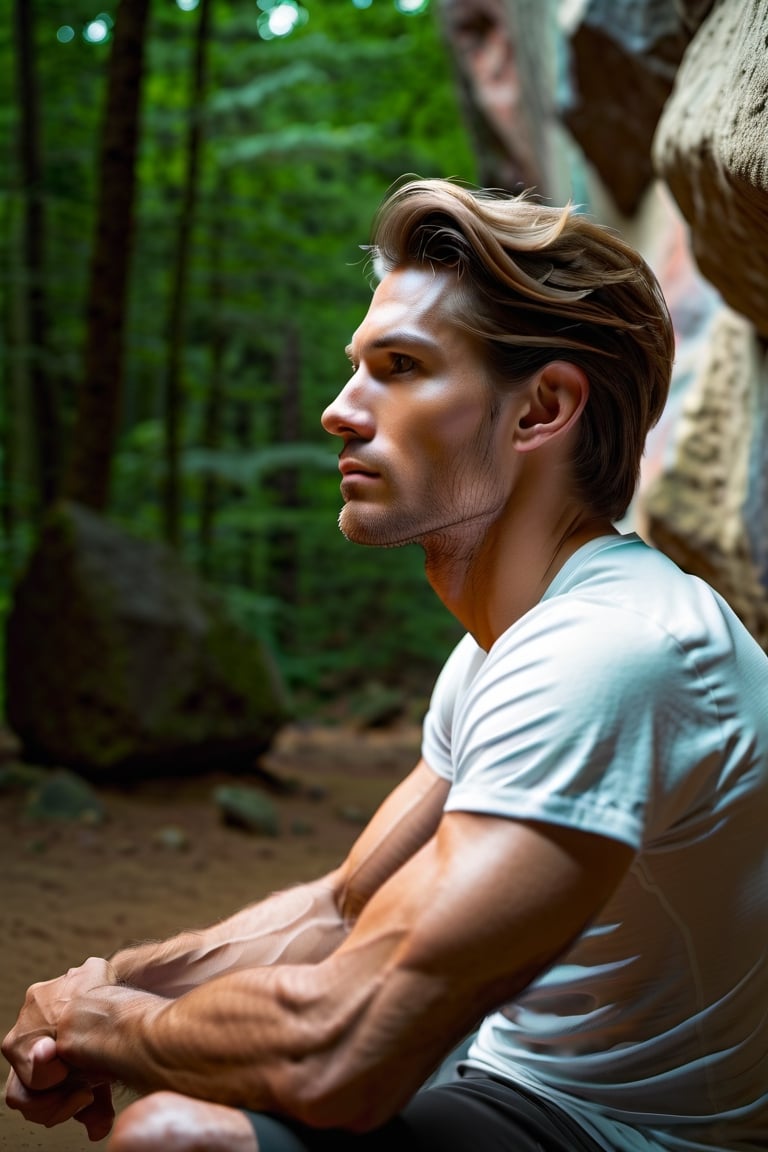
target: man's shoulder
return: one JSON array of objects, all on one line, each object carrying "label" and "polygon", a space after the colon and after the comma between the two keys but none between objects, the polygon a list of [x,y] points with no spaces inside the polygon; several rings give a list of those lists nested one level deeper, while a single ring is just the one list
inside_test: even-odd
[{"label": "man's shoulder", "polygon": [[715,649],[722,657],[735,648],[755,643],[730,606],[703,579],[682,570],[668,556],[633,535],[592,542],[594,547],[577,553],[556,578],[541,601],[522,619],[518,637],[544,643],[547,637],[562,645],[571,637],[577,646],[582,636],[601,649],[606,657],[639,659],[646,652],[660,656],[666,651],[674,663],[685,662],[685,654]]}]

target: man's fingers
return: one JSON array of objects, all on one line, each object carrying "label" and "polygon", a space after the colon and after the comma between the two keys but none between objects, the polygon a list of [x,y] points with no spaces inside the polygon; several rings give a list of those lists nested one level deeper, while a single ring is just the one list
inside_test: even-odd
[{"label": "man's fingers", "polygon": [[94,1100],[94,1091],[82,1083],[51,1089],[47,1091],[36,1091],[28,1089],[14,1072],[9,1077],[6,1093],[6,1102],[8,1107],[18,1111],[29,1121],[51,1127],[70,1119],[91,1105]]},{"label": "man's fingers", "polygon": [[94,1086],[92,1102],[76,1114],[74,1118],[84,1125],[91,1141],[102,1140],[111,1130],[115,1116],[110,1085],[106,1084]]},{"label": "man's fingers", "polygon": [[69,1072],[68,1067],[58,1058],[55,1039],[49,1032],[38,1029],[25,1032],[19,1020],[15,1027],[8,1034],[3,1043],[3,1054],[27,1086],[36,1090],[44,1090],[64,1082]]},{"label": "man's fingers", "polygon": [[56,1055],[56,1041],[52,1035],[43,1035],[33,1043],[30,1051],[30,1055],[32,1059],[42,1064],[52,1060]]},{"label": "man's fingers", "polygon": [[32,1095],[18,1076],[15,1070],[11,1069],[6,1082],[5,1099],[7,1106],[12,1109],[22,1111],[24,1107]]},{"label": "man's fingers", "polygon": [[28,1086],[36,1091],[49,1089],[63,1083],[67,1078],[70,1071],[66,1064],[57,1056],[55,1039],[49,1036],[43,1036],[34,1042],[29,1053],[29,1073],[25,1078]]}]

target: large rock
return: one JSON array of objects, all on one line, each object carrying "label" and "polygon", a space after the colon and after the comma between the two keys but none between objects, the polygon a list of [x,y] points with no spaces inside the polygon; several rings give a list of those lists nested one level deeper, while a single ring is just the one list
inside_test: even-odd
[{"label": "large rock", "polygon": [[768,357],[747,320],[724,307],[719,313],[709,342],[702,352],[696,374],[686,390],[667,466],[646,489],[643,499],[650,540],[687,570],[704,578],[721,592],[764,648],[768,649],[768,502],[765,497],[768,468],[768,417],[764,403],[768,390]]},{"label": "large rock", "polygon": [[476,151],[480,182],[517,191],[534,187],[540,190],[549,183],[550,149],[547,130],[552,116],[551,103],[542,101],[541,75],[551,57],[550,17],[546,5],[537,0],[440,0],[437,10],[442,29],[455,64],[460,103]]},{"label": "large rock", "polygon": [[666,180],[691,228],[693,250],[701,270],[732,308],[749,318],[761,334],[768,338],[768,260],[766,256],[768,223],[768,5],[764,0],[719,0],[689,46],[678,71],[674,90],[661,117],[653,146],[654,163],[660,176]]},{"label": "large rock", "polygon": [[562,118],[624,215],[633,215],[653,178],[651,147],[657,123],[673,86],[676,70],[689,41],[696,12],[683,13],[669,0],[583,0],[578,4],[569,3],[563,23],[569,57],[568,85],[560,109]]},{"label": "large rock", "polygon": [[218,768],[248,763],[268,746],[287,713],[278,673],[261,644],[231,623],[219,601],[165,547],[133,538],[94,513],[72,504],[59,507],[50,518],[16,592],[7,627],[6,672],[7,717],[28,758],[104,775],[159,769],[181,772],[207,765]]},{"label": "large rock", "polygon": [[675,7],[680,13],[682,21],[691,35],[695,33],[714,5],[715,0],[675,0]]}]

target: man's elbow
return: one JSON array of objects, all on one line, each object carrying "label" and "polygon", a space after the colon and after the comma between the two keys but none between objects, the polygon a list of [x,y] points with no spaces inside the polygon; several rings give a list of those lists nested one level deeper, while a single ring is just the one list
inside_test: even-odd
[{"label": "man's elbow", "polygon": [[410,1094],[391,1077],[346,1064],[343,1060],[313,1057],[294,1062],[288,1070],[284,1069],[280,1084],[275,1086],[275,1095],[280,1113],[311,1128],[326,1129],[335,1128],[361,1134],[378,1127],[390,1119],[407,1100]]}]

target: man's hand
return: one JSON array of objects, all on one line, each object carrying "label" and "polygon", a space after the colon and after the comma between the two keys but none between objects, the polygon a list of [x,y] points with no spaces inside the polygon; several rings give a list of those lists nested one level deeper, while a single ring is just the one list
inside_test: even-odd
[{"label": "man's hand", "polygon": [[29,1062],[32,1078],[37,1084],[48,1082],[49,1087],[32,1089],[25,1085],[14,1070],[10,1072],[6,1086],[6,1103],[9,1108],[20,1111],[26,1120],[51,1127],[73,1118],[84,1124],[91,1141],[102,1139],[111,1129],[114,1117],[110,1084],[106,1083],[93,1083],[81,1074],[69,1070],[57,1056],[55,1042],[52,1037],[41,1037],[32,1046],[29,1053]]},{"label": "man's hand", "polygon": [[61,1018],[64,1013],[85,1003],[90,993],[118,984],[114,971],[107,961],[92,957],[78,968],[72,968],[64,975],[53,980],[31,985],[16,1023],[3,1041],[2,1051],[24,1085],[33,1090],[43,1090],[60,1083],[66,1076],[69,1070],[56,1053],[51,1054],[49,1048],[43,1049],[46,1058],[33,1058],[36,1042],[45,1037],[56,1039]]},{"label": "man's hand", "polygon": [[55,980],[31,985],[16,1023],[4,1040],[2,1050],[12,1067],[6,1087],[6,1100],[9,1107],[20,1111],[27,1119],[49,1127],[74,1117],[85,1125],[92,1140],[100,1139],[110,1130],[114,1114],[108,1077],[91,1073],[87,1076],[68,1066],[58,1054],[56,1043],[57,1030],[61,1014],[95,989],[117,984],[111,966],[105,960],[93,959]]}]

